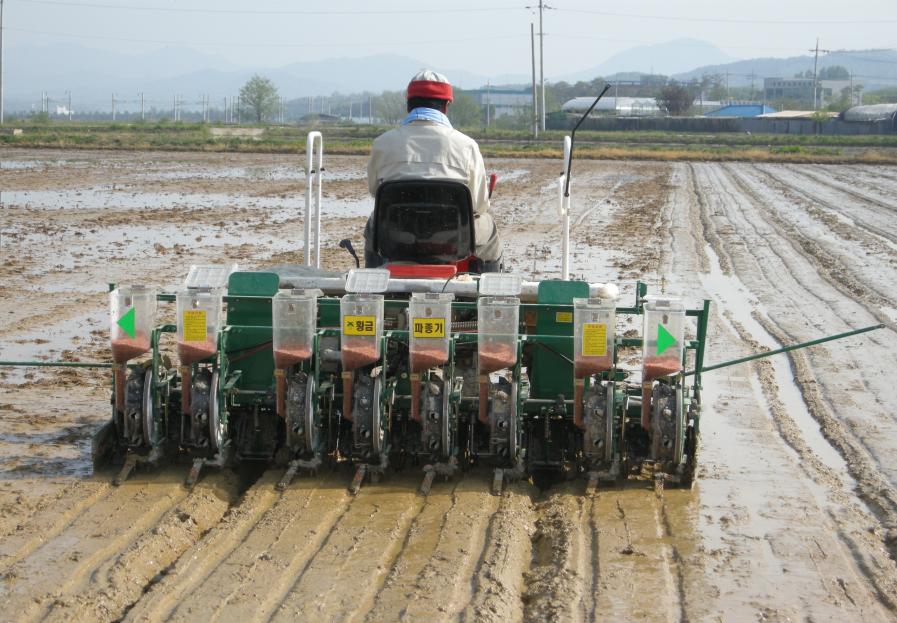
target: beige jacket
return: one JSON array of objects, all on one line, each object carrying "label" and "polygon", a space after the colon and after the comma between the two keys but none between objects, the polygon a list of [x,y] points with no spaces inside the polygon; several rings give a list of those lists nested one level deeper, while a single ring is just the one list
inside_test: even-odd
[{"label": "beige jacket", "polygon": [[378,187],[382,182],[403,179],[440,179],[461,181],[470,189],[475,219],[476,254],[480,259],[493,262],[501,257],[501,248],[494,223],[489,212],[488,186],[484,163],[477,144],[473,139],[452,128],[428,121],[418,120],[409,124],[392,129],[374,140],[367,170],[370,193],[375,196]]}]

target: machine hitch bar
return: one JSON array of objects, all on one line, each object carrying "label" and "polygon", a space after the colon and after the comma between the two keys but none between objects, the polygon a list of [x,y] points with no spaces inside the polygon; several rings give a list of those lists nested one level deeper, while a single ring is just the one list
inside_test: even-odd
[{"label": "machine hitch bar", "polygon": [[684,376],[688,376],[693,375],[697,372],[702,373],[726,367],[795,350],[851,336],[883,328],[887,325],[881,324],[870,326],[817,339],[787,346],[777,349],[763,352],[720,363],[704,366],[699,370],[691,370],[684,373]]}]

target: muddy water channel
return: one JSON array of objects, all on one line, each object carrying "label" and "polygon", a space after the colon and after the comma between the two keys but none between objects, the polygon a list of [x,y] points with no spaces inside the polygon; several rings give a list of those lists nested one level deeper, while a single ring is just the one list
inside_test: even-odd
[{"label": "muddy water channel", "polygon": [[[280,472],[207,472],[193,491],[182,488],[186,467],[139,472],[122,487],[111,487],[111,473],[90,473],[90,434],[109,417],[109,379],[103,370],[0,367],[0,603],[3,620],[233,620],[474,621],[897,620],[897,416],[892,406],[897,303],[897,168],[577,161],[573,189],[572,273],[592,281],[615,281],[628,305],[637,279],[698,306],[705,297],[713,302],[707,362],[711,363],[884,321],[883,331],[705,374],[699,475],[692,491],[666,489],[662,497],[638,480],[586,497],[581,481],[542,487],[517,482],[500,497],[489,495],[490,473],[475,470],[451,482],[437,482],[426,499],[415,494],[421,474],[407,471],[347,496],[350,473],[339,470],[299,478],[283,493],[274,488]],[[0,153],[0,359],[107,361],[106,284],[131,280],[165,287],[181,282],[191,264],[236,263],[248,269],[301,260],[305,182],[300,155],[57,152],[2,149]],[[500,175],[492,207],[504,237],[506,262],[527,279],[554,278],[558,273],[557,161],[493,159],[486,167]],[[364,177],[365,158],[325,156],[323,256],[326,267],[343,270],[353,262],[336,244],[346,236],[360,249],[365,217],[372,207]]]}]

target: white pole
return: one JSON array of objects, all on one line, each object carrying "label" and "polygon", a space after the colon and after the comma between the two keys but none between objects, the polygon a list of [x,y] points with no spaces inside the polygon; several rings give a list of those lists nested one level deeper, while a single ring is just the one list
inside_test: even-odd
[{"label": "white pole", "polygon": [[558,187],[559,198],[558,213],[561,218],[562,232],[561,259],[561,280],[569,280],[569,267],[570,219],[570,196],[565,196],[564,191],[566,180],[566,173],[570,161],[571,153],[571,138],[568,136],[564,136],[564,147],[563,170],[559,178]]},{"label": "white pole", "polygon": [[[306,155],[305,229],[305,244],[304,255],[305,265],[320,268],[320,249],[321,211],[322,188],[321,186],[323,165],[323,141],[322,134],[316,130],[307,134]],[[314,264],[312,264],[312,220],[315,221],[314,231],[315,235],[314,245],[315,249]],[[317,185],[315,194],[314,213],[312,207],[312,191],[313,183]],[[317,165],[315,168],[314,150],[316,140],[317,142]]]},{"label": "white pole", "polygon": [[0,124],[4,123],[4,91],[3,87],[4,83],[3,66],[3,58],[4,54],[3,43],[3,0],[0,0]]}]

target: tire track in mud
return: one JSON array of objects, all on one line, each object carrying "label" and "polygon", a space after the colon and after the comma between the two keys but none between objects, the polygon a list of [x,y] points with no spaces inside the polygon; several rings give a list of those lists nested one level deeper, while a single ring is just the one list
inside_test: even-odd
[{"label": "tire track in mud", "polygon": [[484,550],[486,529],[490,518],[499,506],[499,499],[490,494],[485,479],[465,477],[455,484],[443,483],[435,485],[427,497],[424,509],[412,524],[408,537],[365,618],[369,622],[396,620],[419,621],[443,621],[455,618],[469,596],[469,582],[479,555]]},{"label": "tire track in mud", "polygon": [[8,590],[0,603],[5,610],[17,612],[20,620],[25,621],[43,617],[54,604],[65,604],[72,595],[90,583],[92,576],[103,563],[129,545],[142,533],[153,528],[166,513],[187,497],[188,493],[182,486],[165,475],[160,474],[146,481],[136,479],[125,483],[78,514],[56,534],[45,540],[5,572],[4,581]]}]

